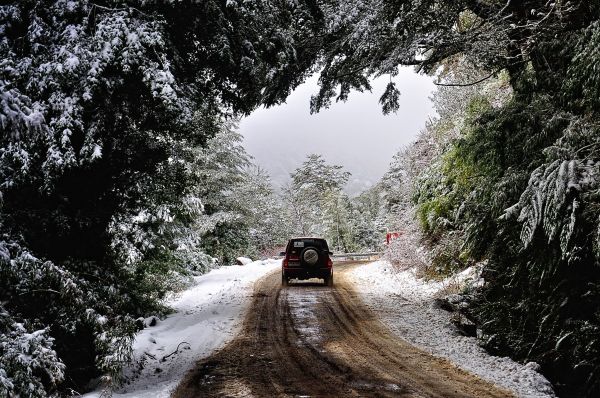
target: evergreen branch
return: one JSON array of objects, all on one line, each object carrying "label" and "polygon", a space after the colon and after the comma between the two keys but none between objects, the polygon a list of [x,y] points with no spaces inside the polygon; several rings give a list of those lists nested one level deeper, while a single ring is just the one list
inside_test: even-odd
[{"label": "evergreen branch", "polygon": [[507,0],[507,2],[503,8],[496,14],[496,17],[498,17],[510,6],[511,0]]},{"label": "evergreen branch", "polygon": [[434,82],[434,84],[438,86],[453,87],[466,87],[476,85],[481,83],[493,77],[504,68],[501,68],[482,78],[476,81],[468,83],[442,83]]},{"label": "evergreen branch", "polygon": [[19,296],[22,296],[26,294],[29,294],[37,292],[44,292],[49,293],[60,294],[62,293],[53,289],[35,289],[33,290],[27,291],[19,294]]}]

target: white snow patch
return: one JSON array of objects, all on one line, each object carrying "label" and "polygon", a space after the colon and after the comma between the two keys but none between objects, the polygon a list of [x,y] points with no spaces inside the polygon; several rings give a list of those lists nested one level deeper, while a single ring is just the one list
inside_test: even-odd
[{"label": "white snow patch", "polygon": [[246,265],[252,263],[252,260],[250,258],[244,257],[237,257],[236,260],[242,265]]},{"label": "white snow patch", "polygon": [[[167,398],[186,373],[200,359],[208,356],[231,340],[238,333],[245,313],[252,300],[251,296],[254,283],[263,276],[281,266],[281,260],[266,260],[253,262],[243,266],[224,266],[196,278],[192,287],[176,295],[167,303],[176,311],[163,320],[154,319],[155,325],[147,327],[136,336],[133,348],[136,362],[124,373],[132,378],[129,384],[114,392],[113,397],[132,398]],[[84,395],[87,398],[96,398],[101,396],[101,390]],[[145,320],[145,324],[152,322],[152,317]]]},{"label": "white snow patch", "polygon": [[102,148],[100,145],[96,144],[95,144],[93,148],[93,151],[91,155],[91,159],[98,159],[102,157]]},{"label": "white snow patch", "polygon": [[486,380],[511,391],[518,397],[527,398],[556,397],[550,382],[539,373],[539,365],[532,363],[522,365],[506,357],[492,356],[479,346],[476,338],[462,336],[455,331],[450,320],[451,314],[431,305],[434,297],[440,290],[453,283],[468,283],[479,284],[483,282],[479,275],[480,269],[471,267],[452,278],[439,282],[429,282],[416,277],[414,268],[398,272],[387,261],[378,261],[358,267],[350,274],[354,281],[357,289],[367,304],[391,330],[395,334],[412,344],[437,356],[447,358],[461,368],[481,377]]}]

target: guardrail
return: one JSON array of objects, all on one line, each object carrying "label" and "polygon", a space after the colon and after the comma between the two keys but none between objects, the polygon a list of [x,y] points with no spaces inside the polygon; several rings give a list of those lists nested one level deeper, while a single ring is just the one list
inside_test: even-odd
[{"label": "guardrail", "polygon": [[344,260],[364,260],[373,261],[379,259],[383,254],[383,252],[369,252],[365,253],[337,253],[332,255],[333,259]]}]

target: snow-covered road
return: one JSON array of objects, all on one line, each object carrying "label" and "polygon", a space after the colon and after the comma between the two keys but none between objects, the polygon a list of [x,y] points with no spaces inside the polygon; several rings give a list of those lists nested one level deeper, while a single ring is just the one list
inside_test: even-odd
[{"label": "snow-covered road", "polygon": [[335,265],[335,286],[325,286],[320,280],[296,281],[282,288],[281,277],[276,271],[260,281],[256,286],[254,301],[239,335],[223,349],[200,361],[177,388],[172,398],[207,398],[240,397],[248,398],[303,397],[339,398],[343,397],[462,398],[514,398],[513,394],[458,368],[451,362],[422,351],[394,335],[366,307],[348,274],[360,264],[350,261]]},{"label": "snow-covered road", "polygon": [[449,359],[459,367],[513,392],[520,398],[544,398],[555,397],[551,384],[540,374],[536,371],[537,365],[533,363],[522,365],[508,358],[492,356],[479,346],[475,338],[460,335],[452,325],[450,320],[451,314],[432,305],[434,297],[442,290],[477,278],[477,271],[473,268],[467,270],[453,278],[440,282],[427,282],[416,277],[414,269],[397,272],[390,264],[383,260],[363,265],[352,271],[356,288],[367,305],[393,333],[420,348],[437,356]]},{"label": "snow-covered road", "polygon": [[[131,381],[113,394],[117,398],[167,398],[197,361],[209,356],[234,338],[240,330],[246,312],[252,302],[253,290],[256,281],[280,267],[279,259],[253,262],[243,266],[229,266],[216,269],[205,275],[195,278],[195,284],[171,299],[169,303],[175,313],[140,332],[136,337],[134,345],[135,366],[128,368],[126,374]],[[477,276],[473,270],[469,270],[450,280],[439,282],[426,282],[415,277],[414,270],[396,272],[387,262],[379,261],[356,267],[345,275],[351,279],[354,288],[370,310],[397,336],[430,353],[448,359],[459,367],[501,387],[508,389],[523,398],[548,398],[555,397],[550,383],[536,371],[535,364],[521,365],[509,359],[491,356],[477,344],[476,339],[457,334],[450,321],[451,314],[432,306],[433,298],[450,284],[460,283]],[[101,391],[84,395],[88,398],[100,397]]]},{"label": "snow-covered road", "polygon": [[[243,266],[225,266],[195,278],[195,284],[190,288],[178,294],[168,303],[176,312],[162,320],[158,320],[155,326],[145,328],[136,337],[134,344],[134,354],[137,365],[127,369],[126,374],[132,381],[115,392],[112,396],[126,398],[167,398],[188,370],[192,368],[196,361],[211,354],[233,338],[237,334],[245,313],[252,300],[253,285],[259,279],[280,266],[281,260],[255,261]],[[95,398],[101,396],[101,391],[84,395],[88,398]]]}]

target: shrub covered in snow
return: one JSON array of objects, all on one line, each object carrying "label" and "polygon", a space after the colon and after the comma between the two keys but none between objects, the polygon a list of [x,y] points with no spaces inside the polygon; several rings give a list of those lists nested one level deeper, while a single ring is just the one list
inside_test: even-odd
[{"label": "shrub covered in snow", "polygon": [[45,397],[47,392],[53,393],[63,380],[65,367],[53,349],[54,339],[49,336],[49,328],[31,331],[24,324],[15,322],[4,308],[0,307],[0,396],[7,396],[18,395],[30,397]]}]

